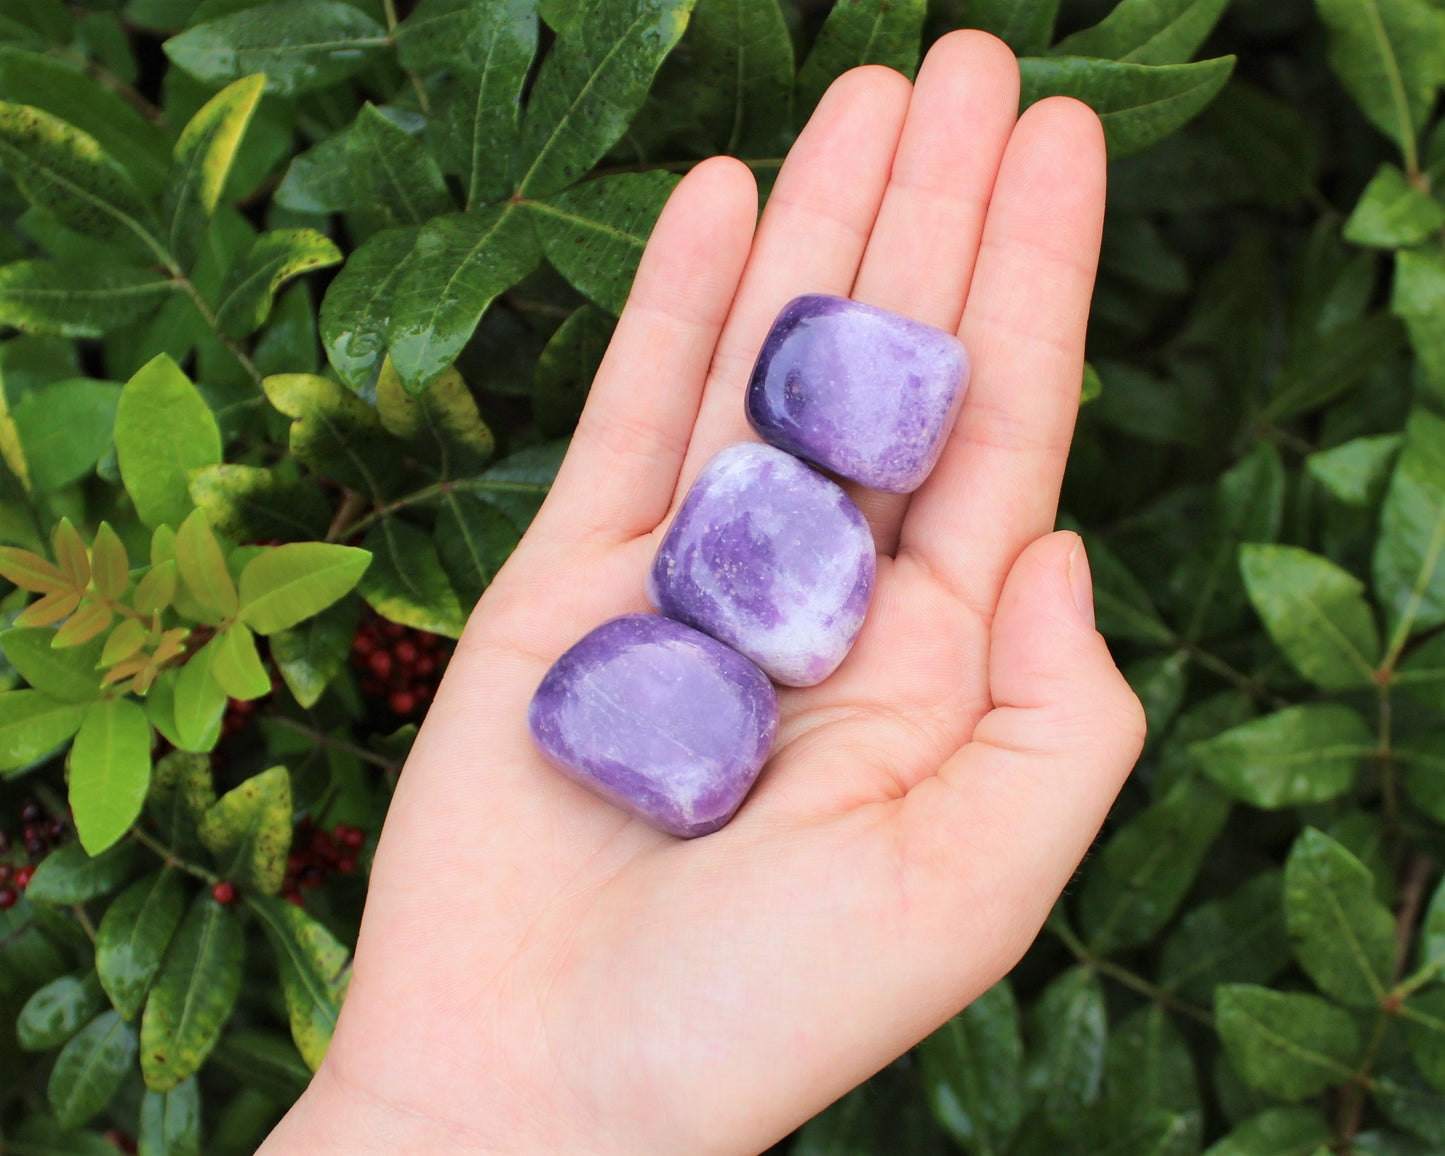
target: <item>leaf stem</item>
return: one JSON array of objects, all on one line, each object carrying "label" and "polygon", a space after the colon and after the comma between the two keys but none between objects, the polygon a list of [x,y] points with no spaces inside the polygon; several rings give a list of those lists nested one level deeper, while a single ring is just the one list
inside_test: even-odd
[{"label": "leaf stem", "polygon": [[189,298],[212,333],[224,344],[259,389],[263,376],[248,355],[235,340],[222,333],[217,324],[216,316],[193,283],[179,268],[173,266],[171,270],[175,283]]},{"label": "leaf stem", "polygon": [[160,127],[167,123],[163,110],[148,100],[135,88],[97,62],[67,47],[57,46],[48,50],[47,54],[59,57],[80,65],[90,77],[113,91],[150,121]]},{"label": "leaf stem", "polygon": [[179,856],[174,850],[145,832],[139,823],[130,829],[131,837],[162,859],[166,866],[181,870],[211,885],[219,882],[219,876]]},{"label": "leaf stem", "polygon": [[[413,70],[405,69],[406,73],[417,95],[420,106],[423,112],[429,115],[431,111],[429,96],[421,79]],[[383,0],[383,9],[388,31],[388,38],[394,44],[393,34],[398,23],[395,0]]]},{"label": "leaf stem", "polygon": [[317,747],[326,747],[352,756],[383,769],[390,775],[394,776],[400,772],[400,764],[366,748],[351,742],[335,738],[315,728],[283,715],[272,715],[266,720],[296,733],[310,738]]},{"label": "leaf stem", "polygon": [[1064,944],[1080,963],[1145,996],[1165,1009],[1177,1012],[1194,1019],[1210,1029],[1215,1031],[1214,1017],[1204,1009],[1190,1003],[1132,971],[1108,959],[1096,955],[1087,946],[1062,920],[1052,920],[1046,925]]},{"label": "leaf stem", "polygon": [[1227,681],[1254,699],[1265,703],[1275,710],[1282,709],[1292,704],[1270,691],[1262,684],[1218,656],[1199,647],[1197,643],[1188,643],[1181,638],[1177,641],[1191,660]]},{"label": "leaf stem", "polygon": [[77,903],[72,906],[72,912],[80,926],[92,943],[96,941],[97,933],[95,927],[82,903]]}]

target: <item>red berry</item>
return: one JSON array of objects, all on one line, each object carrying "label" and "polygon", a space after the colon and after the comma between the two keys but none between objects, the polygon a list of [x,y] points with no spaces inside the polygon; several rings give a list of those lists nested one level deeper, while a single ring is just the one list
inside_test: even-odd
[{"label": "red berry", "polygon": [[407,628],[399,624],[391,622],[383,622],[380,628],[382,635],[386,638],[393,641],[399,640],[405,636],[407,632]]},{"label": "red berry", "polygon": [[412,693],[405,691],[393,691],[388,698],[388,704],[391,710],[398,715],[406,715],[412,713],[417,705],[416,698]]},{"label": "red berry", "polygon": [[416,675],[424,678],[432,676],[437,671],[437,661],[432,655],[421,655],[413,666],[413,670]]},{"label": "red berry", "polygon": [[29,824],[35,822],[43,817],[43,812],[38,802],[32,799],[25,802],[20,809],[19,816],[22,823]]},{"label": "red berry", "polygon": [[341,841],[347,847],[354,850],[362,847],[365,842],[365,833],[356,827],[350,827],[346,831]]},{"label": "red berry", "polygon": [[64,832],[64,823],[59,817],[53,817],[45,823],[45,834],[52,840],[58,839]]},{"label": "red berry", "polygon": [[214,885],[211,892],[214,900],[221,905],[228,905],[235,901],[236,895],[235,887],[231,882],[223,880]]},{"label": "red berry", "polygon": [[0,854],[7,852],[10,848],[10,836],[4,831],[0,829]]},{"label": "red berry", "polygon": [[337,861],[337,869],[340,873],[349,874],[355,871],[356,865],[355,859],[348,857],[343,857]]},{"label": "red berry", "polygon": [[15,885],[19,890],[24,891],[27,887],[34,873],[34,868],[29,865],[25,865],[18,868],[15,873]]},{"label": "red berry", "polygon": [[355,655],[363,657],[371,654],[376,648],[376,640],[369,634],[359,632],[354,638],[352,644],[352,651]]},{"label": "red berry", "polygon": [[404,639],[396,644],[392,652],[399,663],[410,664],[417,660],[419,653],[418,647],[413,641]]},{"label": "red berry", "polygon": [[0,884],[6,883],[11,879],[13,872],[13,868],[12,864],[8,862],[0,861]]},{"label": "red berry", "polygon": [[389,676],[393,668],[393,662],[392,655],[386,651],[379,650],[371,654],[367,662],[367,669],[378,678],[384,679]]},{"label": "red berry", "polygon": [[5,910],[14,906],[18,900],[19,896],[17,890],[13,887],[7,885],[0,888],[0,910]]},{"label": "red berry", "polygon": [[298,882],[302,888],[314,889],[320,886],[324,878],[322,872],[313,867],[302,872]]},{"label": "red berry", "polygon": [[284,893],[283,898],[298,907],[304,906],[304,898],[299,891],[292,889]]},{"label": "red berry", "polygon": [[434,696],[436,688],[434,684],[428,683],[420,683],[414,688],[414,692],[419,702],[424,704],[430,701]]},{"label": "red berry", "polygon": [[34,838],[30,838],[25,841],[25,851],[32,857],[42,856],[48,849],[48,842],[39,836]]}]

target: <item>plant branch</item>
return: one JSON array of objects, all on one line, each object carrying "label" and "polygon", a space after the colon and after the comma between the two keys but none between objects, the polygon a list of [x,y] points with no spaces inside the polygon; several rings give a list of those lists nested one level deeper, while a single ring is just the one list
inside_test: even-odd
[{"label": "plant branch", "polygon": [[[429,115],[431,111],[430,100],[420,77],[410,69],[405,69],[406,73],[417,95],[422,112]],[[394,43],[394,33],[398,22],[395,4],[395,0],[383,0],[383,9],[388,31],[388,37]]]},{"label": "plant branch", "polygon": [[146,832],[138,823],[129,832],[132,838],[162,859],[166,866],[181,870],[212,885],[220,881],[219,876],[181,857],[172,849]]},{"label": "plant branch", "polygon": [[1064,922],[1055,920],[1046,925],[1082,964],[1145,996],[1160,1006],[1192,1018],[1214,1031],[1216,1022],[1210,1013],[1109,959],[1097,956]]},{"label": "plant branch", "polygon": [[163,110],[148,100],[135,88],[97,62],[67,47],[57,46],[50,49],[47,54],[68,60],[81,66],[91,78],[109,88],[150,121],[159,126],[167,124]]},{"label": "plant branch", "polygon": [[360,760],[379,767],[393,775],[400,773],[401,764],[357,744],[344,740],[337,739],[317,729],[283,715],[273,715],[267,720],[287,729],[310,738],[317,747],[325,747],[354,756]]},{"label": "plant branch", "polygon": [[173,267],[171,271],[176,284],[189,298],[212,333],[224,344],[259,389],[263,376],[248,355],[235,340],[222,333],[217,324],[216,316],[193,283],[179,268]]}]

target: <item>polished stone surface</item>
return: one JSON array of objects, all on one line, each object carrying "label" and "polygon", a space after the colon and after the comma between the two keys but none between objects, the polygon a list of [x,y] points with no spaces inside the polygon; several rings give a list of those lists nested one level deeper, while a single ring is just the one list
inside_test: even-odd
[{"label": "polished stone surface", "polygon": [[579,783],[660,830],[683,837],[703,835],[720,828],[732,817],[754,782],[771,749],[777,726],[776,691],[763,673],[748,660],[717,641],[681,623],[650,614],[629,614],[604,622],[562,655],[546,674],[532,700],[528,722],[535,742],[548,760]]},{"label": "polished stone surface", "polygon": [[823,680],[843,661],[862,627],[875,577],[875,547],[866,519],[840,487],[790,454],[761,443],[742,443],[725,448],[708,463],[691,488],[659,550],[648,576],[648,597],[662,614],[700,629],[748,657],[778,683],[807,687]]},{"label": "polished stone surface", "polygon": [[937,461],[958,412],[968,382],[969,360],[962,344],[953,334],[846,298],[810,294],[793,300],[782,310],[762,346],[746,396],[747,417],[756,431],[768,443],[877,490],[907,494],[922,484]]}]

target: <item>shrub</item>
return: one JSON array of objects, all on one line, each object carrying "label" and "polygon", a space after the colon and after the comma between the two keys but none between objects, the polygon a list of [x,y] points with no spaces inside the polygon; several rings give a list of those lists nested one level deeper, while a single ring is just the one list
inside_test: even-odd
[{"label": "shrub", "polygon": [[766,186],[799,125],[834,75],[868,61],[912,72],[927,41],[958,25],[998,32],[1021,55],[1025,101],[1068,92],[1103,113],[1112,158],[1111,203],[1066,511],[1090,542],[1100,624],[1147,707],[1152,738],[1095,851],[1017,971],[913,1052],[779,1146],[797,1156],[890,1152],[1179,1154],[1418,1153],[1445,1147],[1445,892],[1436,890],[1445,844],[1445,207],[1430,191],[1445,172],[1445,124],[1431,119],[1445,67],[1445,12],[1426,0],[1077,0],[786,0],[426,0],[398,14],[391,0],[0,0],[0,558],[0,679],[0,1021],[0,1126],[14,1152],[182,1152],[247,1153],[308,1081],[342,1002],[373,843],[412,733],[468,611],[525,529],[555,470],[650,229],[680,170],[717,151],[744,157]]}]

